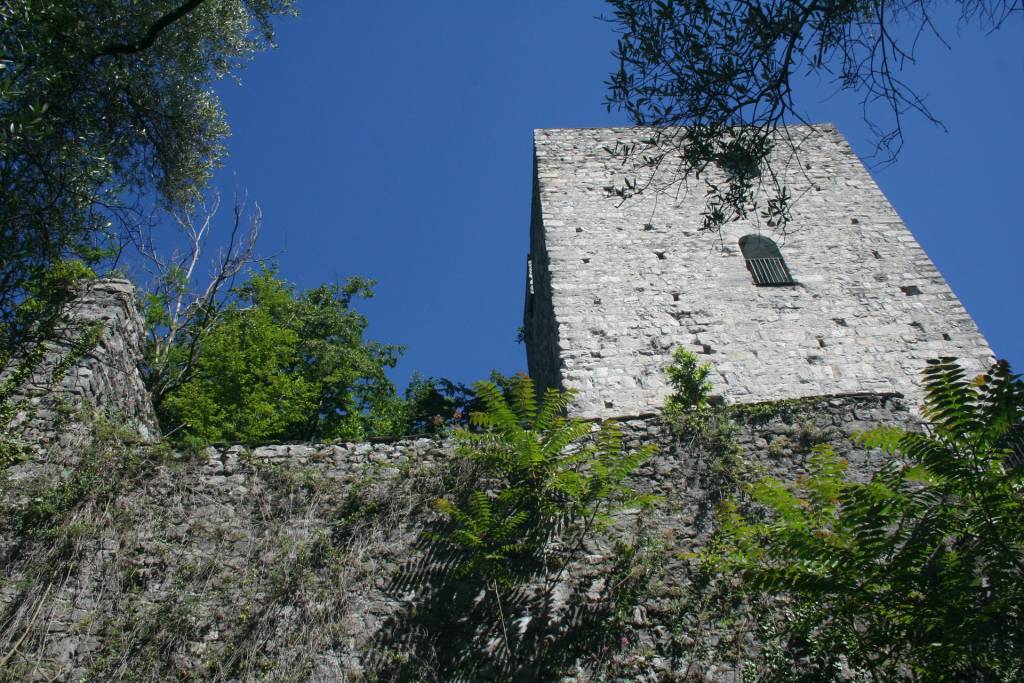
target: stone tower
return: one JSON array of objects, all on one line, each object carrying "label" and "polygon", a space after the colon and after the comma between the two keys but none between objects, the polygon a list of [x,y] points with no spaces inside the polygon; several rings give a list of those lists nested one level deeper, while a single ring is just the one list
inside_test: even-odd
[{"label": "stone tower", "polygon": [[573,413],[584,418],[650,413],[660,408],[669,390],[664,373],[674,347],[682,345],[713,365],[714,390],[728,402],[753,402],[818,395],[902,392],[913,405],[920,401],[919,375],[928,357],[957,356],[969,372],[982,372],[991,363],[991,351],[976,325],[843,138],[831,125],[789,128],[795,146],[777,154],[772,166],[782,173],[795,202],[786,235],[780,235],[756,218],[728,225],[720,235],[701,232],[704,181],[685,183],[678,192],[638,195],[624,202],[611,191],[623,178],[622,164],[605,149],[646,137],[639,129],[553,129],[536,131],[530,255],[524,325],[530,374],[542,385],[577,390]]}]

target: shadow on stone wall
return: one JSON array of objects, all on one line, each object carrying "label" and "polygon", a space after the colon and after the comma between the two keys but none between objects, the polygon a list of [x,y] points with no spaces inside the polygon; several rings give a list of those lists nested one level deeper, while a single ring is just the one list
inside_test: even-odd
[{"label": "shadow on stone wall", "polygon": [[623,648],[623,617],[630,614],[643,593],[646,575],[633,573],[640,558],[636,535],[631,542],[591,548],[586,561],[573,565],[563,580],[545,586],[540,565],[525,568],[530,575],[519,585],[502,587],[478,577],[466,576],[458,572],[464,557],[428,532],[417,541],[417,560],[403,565],[386,588],[389,595],[407,598],[404,607],[385,622],[370,646],[367,671],[374,680],[478,681],[483,680],[533,681],[554,680],[580,669],[599,670]]}]

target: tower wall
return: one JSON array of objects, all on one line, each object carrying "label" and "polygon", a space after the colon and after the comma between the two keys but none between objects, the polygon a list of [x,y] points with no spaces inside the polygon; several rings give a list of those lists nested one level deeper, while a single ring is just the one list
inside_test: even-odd
[{"label": "tower wall", "polygon": [[527,351],[527,358],[530,375],[540,389],[562,387],[559,372],[561,351],[559,344],[555,314],[552,306],[551,277],[550,262],[544,241],[538,178],[535,165],[533,197],[531,215],[531,249],[528,259],[526,302],[524,312],[524,328]]},{"label": "tower wall", "polygon": [[[774,161],[795,200],[786,236],[779,236],[757,216],[726,226],[721,234],[700,231],[706,184],[694,180],[665,193],[643,193],[624,202],[611,191],[624,180],[622,164],[605,149],[650,136],[640,129],[556,129],[535,131],[535,205],[531,231],[534,282],[533,313],[525,322],[530,371],[542,384],[577,390],[574,413],[588,418],[656,411],[669,392],[664,371],[674,347],[682,345],[713,365],[715,390],[730,402],[750,402],[829,394],[899,392],[915,403],[920,401],[919,375],[926,359],[942,355],[957,356],[969,371],[982,372],[991,362],[991,351],[969,315],[840,134],[830,125],[788,128],[795,150],[781,144]],[[737,243],[740,236],[760,233],[776,240],[797,285],[781,287],[755,287]]]}]

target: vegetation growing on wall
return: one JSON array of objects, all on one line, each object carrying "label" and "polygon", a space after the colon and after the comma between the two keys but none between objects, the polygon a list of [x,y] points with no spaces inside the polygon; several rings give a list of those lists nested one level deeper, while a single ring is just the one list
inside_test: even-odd
[{"label": "vegetation growing on wall", "polygon": [[[879,430],[862,437],[863,448],[882,448],[896,457],[868,481],[847,479],[836,426],[875,399],[787,401],[738,410],[709,403],[708,367],[678,353],[671,435],[643,424],[625,447],[619,429],[564,418],[570,396],[550,392],[538,402],[528,378],[505,378],[458,393],[435,380],[423,382],[446,400],[480,408],[454,438],[462,458],[393,463],[385,450],[350,468],[329,446],[298,458],[253,459],[242,449],[211,452],[203,462],[131,441],[134,437],[100,421],[88,449],[66,444],[59,463],[26,463],[2,482],[0,535],[7,573],[0,644],[0,681],[62,675],[70,664],[54,655],[54,643],[70,643],[71,660],[97,681],[175,676],[204,680],[306,680],[318,672],[360,671],[377,680],[437,679],[552,680],[568,675],[636,677],[645,673],[742,676],[748,680],[1016,680],[1021,676],[1024,542],[1020,456],[1024,384],[1002,363],[972,382],[950,358],[934,362],[925,377],[929,434]],[[263,347],[278,351],[343,321],[358,323],[334,291],[308,301],[268,272],[246,283],[247,304],[234,307],[228,340],[262,340],[260,326],[279,325]],[[653,501],[638,489],[667,484],[672,495],[652,516],[629,514]],[[786,475],[806,463],[809,473],[790,486],[759,475],[775,461]],[[674,457],[648,462],[651,439],[671,439]],[[702,551],[693,552],[709,530],[715,505],[719,529]],[[226,367],[246,366],[248,356],[234,349]],[[336,358],[327,347],[304,351],[307,358]],[[365,634],[350,662],[343,644]],[[29,299],[26,312],[55,310]],[[420,439],[420,454],[440,443]],[[38,295],[58,295],[52,281]],[[837,412],[822,422],[817,412]]]},{"label": "vegetation growing on wall", "polygon": [[[478,432],[464,433],[466,457],[423,464],[414,460],[347,467],[253,457],[239,447],[197,463],[162,446],[143,445],[112,425],[97,424],[97,438],[56,482],[47,476],[3,482],[0,533],[9,589],[0,636],[0,681],[64,676],[73,670],[85,680],[155,680],[159,679],[304,681],[317,676],[329,679],[362,671],[368,680],[444,680],[477,674],[504,680],[515,673],[543,681],[581,665],[600,672],[611,665],[655,561],[653,546],[638,529],[611,531],[607,514],[621,507],[651,502],[624,485],[622,478],[651,451],[625,453],[611,428],[574,451],[557,446],[590,430],[556,415],[565,399],[556,397],[515,417],[492,384],[477,390],[501,417],[478,417]],[[463,543],[468,527],[435,509],[462,510],[465,502],[479,499],[483,486],[505,486],[496,510],[515,502],[528,512],[510,573],[488,562],[474,563],[483,546]],[[529,406],[528,381],[517,379],[516,407]],[[55,655],[65,640],[74,644],[70,660]],[[494,636],[507,631],[509,640],[495,649]],[[549,425],[534,432],[523,418]],[[501,593],[501,617],[496,611],[495,589]],[[443,496],[451,503],[433,506]]]},{"label": "vegetation growing on wall", "polygon": [[[203,467],[162,446],[140,444],[132,433],[102,421],[96,424],[96,439],[65,467],[64,477],[57,481],[45,475],[0,483],[0,553],[5,569],[3,626],[0,630],[0,681],[49,680],[118,681],[161,680],[241,680],[308,681],[315,671],[339,674],[341,663],[323,659],[341,633],[357,628],[345,620],[361,610],[350,602],[373,598],[356,593],[368,577],[385,578],[401,564],[394,543],[405,549],[405,536],[394,533],[413,517],[429,514],[429,501],[453,483],[441,467],[430,476],[413,466],[387,476],[371,466],[342,485],[316,466],[249,460],[243,451],[226,473],[246,482],[244,496],[218,485]],[[59,657],[62,642],[74,642],[71,659]],[[215,500],[218,515],[196,514]]]},{"label": "vegetation growing on wall", "polygon": [[[494,384],[479,381],[474,388],[485,409],[470,416],[470,429],[455,433],[461,455],[479,466],[482,486],[436,502],[436,508],[449,517],[453,524],[441,537],[460,552],[458,573],[482,581],[494,602],[501,631],[507,670],[524,673],[532,667],[542,667],[547,655],[543,637],[557,629],[554,591],[565,582],[567,570],[613,522],[613,515],[626,509],[648,509],[656,502],[653,496],[639,493],[626,483],[627,477],[655,451],[651,445],[627,453],[623,447],[620,429],[612,422],[603,423],[592,436],[590,423],[563,417],[573,393],[549,389],[538,404],[532,380],[521,376],[503,394]],[[532,584],[538,595],[533,609],[518,626],[513,621],[524,617],[521,610],[513,610],[509,595]],[[521,648],[523,642],[533,642],[533,647]]]},{"label": "vegetation growing on wall", "polygon": [[[718,480],[707,500],[717,503],[715,535],[698,553],[683,552],[686,580],[665,620],[674,625],[681,659],[727,664],[746,680],[1016,680],[1024,669],[1024,629],[1019,608],[1024,577],[1024,529],[1018,524],[1024,502],[1020,455],[1024,386],[1003,362],[984,375],[971,381],[952,358],[932,362],[925,373],[927,434],[881,427],[860,437],[860,448],[880,448],[893,459],[852,480],[847,475],[847,463],[835,451],[836,433],[810,419],[821,397],[744,406],[688,408],[677,391],[664,414],[678,440],[711,456],[708,472]],[[808,474],[791,483],[763,475],[765,464],[809,451]],[[765,430],[764,451],[752,459],[735,440],[739,424]],[[673,365],[674,384],[692,385],[701,378],[694,362]]]},{"label": "vegetation growing on wall", "polygon": [[827,446],[816,447],[808,475],[789,485],[767,477],[748,487],[746,492],[767,514],[744,512],[732,501],[721,506],[721,527],[703,557],[713,571],[734,577],[749,595],[771,599],[761,613],[761,661],[756,667],[758,680],[832,680],[843,672],[862,680],[1018,680],[1024,671],[1024,523],[1024,472],[1011,464],[1019,455],[1021,422],[1024,417],[1024,386],[1003,361],[975,382],[968,379],[952,358],[932,362],[924,374],[929,434],[881,428],[862,436],[865,446],[881,448],[892,456],[868,482],[851,481],[845,476],[846,464]]},{"label": "vegetation growing on wall", "polygon": [[[758,414],[758,426],[739,427],[720,406],[693,412],[670,433],[635,424],[625,447],[617,430],[562,418],[566,397],[551,393],[538,403],[527,379],[508,379],[505,392],[490,384],[476,385],[477,398],[485,408],[456,439],[463,457],[449,457],[439,441],[412,441],[421,457],[393,460],[394,449],[351,460],[364,446],[337,448],[277,447],[257,457],[240,448],[212,452],[201,461],[130,441],[131,435],[100,423],[97,442],[64,467],[59,479],[26,477],[4,482],[2,538],[7,577],[0,680],[23,680],[34,670],[53,676],[67,670],[51,649],[65,638],[80,650],[71,659],[95,680],[146,680],[171,675],[199,680],[299,680],[359,671],[369,680],[557,680],[563,676],[638,678],[647,675],[755,680],[1015,680],[1020,674],[1021,478],[1009,465],[1024,402],[1021,382],[1002,364],[976,384],[945,360],[928,375],[930,434],[881,431],[864,438],[898,456],[869,482],[848,480],[838,453],[845,446],[826,426],[887,399],[859,398],[841,406],[787,403],[784,420]],[[814,427],[833,445],[812,450],[808,475],[789,486],[759,476],[758,470],[784,459],[775,472],[790,472],[815,443],[797,438]],[[627,510],[651,501],[637,490],[662,483],[675,488],[651,514],[634,516]],[[673,443],[669,457],[645,460],[651,439]],[[776,453],[763,444],[786,428],[793,443]],[[714,507],[721,530],[705,545]],[[710,420],[706,432],[694,433],[698,414]]]},{"label": "vegetation growing on wall", "polygon": [[672,392],[666,400],[663,411],[668,419],[678,418],[685,413],[705,410],[708,406],[708,397],[715,387],[707,378],[713,368],[708,362],[701,363],[695,354],[682,347],[677,347],[672,354],[672,360],[665,370]]},{"label": "vegetation growing on wall", "polygon": [[713,368],[710,363],[700,362],[696,355],[682,347],[678,347],[673,351],[671,363],[664,369],[673,391],[666,399],[662,412],[662,418],[678,440],[685,444],[686,450],[696,450],[713,456],[710,466],[717,480],[715,488],[719,495],[726,495],[736,487],[749,468],[749,464],[744,460],[742,450],[735,438],[737,426],[731,409],[721,404],[712,404],[710,398],[715,386],[707,379]]},{"label": "vegetation growing on wall", "polygon": [[[38,400],[51,392],[76,362],[97,343],[102,328],[66,319],[69,306],[84,285],[94,274],[80,262],[63,260],[24,282],[25,297],[13,312],[8,324],[0,324],[0,445],[0,470],[21,458],[25,449],[20,437],[21,431],[32,419],[39,407]],[[58,341],[65,346],[64,353],[48,369],[42,366],[48,354],[53,352]]]},{"label": "vegetation growing on wall", "polygon": [[505,392],[493,383],[481,382],[474,386],[481,410],[472,414],[469,427],[456,433],[458,457],[453,463],[467,474],[433,503],[444,517],[420,537],[423,561],[409,563],[396,578],[397,585],[418,595],[418,601],[386,623],[377,642],[373,677],[378,680],[551,680],[580,670],[605,671],[622,648],[628,615],[644,592],[652,550],[641,528],[611,530],[611,512],[650,507],[653,497],[636,492],[624,482],[629,473],[652,454],[650,448],[629,451],[623,447],[618,429],[608,424],[592,435],[591,425],[561,416],[570,396],[551,391],[538,403],[531,380],[521,376],[504,382]]}]

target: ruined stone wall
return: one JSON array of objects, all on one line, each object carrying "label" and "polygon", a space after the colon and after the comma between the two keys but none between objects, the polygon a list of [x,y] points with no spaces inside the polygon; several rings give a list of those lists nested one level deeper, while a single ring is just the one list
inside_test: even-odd
[{"label": "ruined stone wall", "polygon": [[[921,396],[917,381],[926,359],[944,355],[960,357],[971,372],[982,372],[990,365],[991,351],[970,317],[840,134],[830,125],[791,128],[773,163],[794,196],[793,219],[782,238],[754,212],[750,219],[725,226],[721,235],[700,232],[705,195],[704,178],[662,193],[646,192],[623,202],[612,190],[635,173],[605,151],[619,143],[636,142],[648,135],[641,129],[556,129],[535,131],[536,179],[540,216],[533,221],[531,243],[548,268],[534,298],[549,296],[553,320],[526,321],[528,345],[559,350],[556,386],[578,390],[574,414],[590,417],[643,413],[661,405],[668,391],[663,371],[675,346],[683,346],[713,364],[716,389],[730,402],[748,402],[847,392],[901,392],[915,403]],[[784,287],[755,287],[738,247],[738,238],[754,232],[776,239],[797,285]],[[550,361],[533,353],[530,357],[530,372],[548,380]]]},{"label": "ruined stone wall", "polygon": [[[37,450],[34,464],[46,463],[51,451],[82,448],[89,438],[97,416],[136,433],[143,441],[158,438],[159,432],[152,404],[139,370],[142,353],[144,326],[136,304],[134,287],[128,279],[104,278],[83,284],[82,292],[69,307],[65,317],[70,322],[59,332],[59,338],[47,342],[47,355],[19,394],[25,400],[15,422],[22,440]],[[80,357],[55,385],[51,380],[55,368],[71,353],[77,339],[83,338],[94,325],[100,328],[98,343]]]},{"label": "ruined stone wall", "polygon": [[76,303],[71,313],[81,321],[99,323],[104,329],[97,345],[86,353],[62,384],[60,390],[79,397],[84,403],[118,424],[130,428],[146,440],[155,439],[159,434],[155,413],[139,369],[145,332],[143,321],[137,307],[134,287],[130,281],[122,279],[104,278],[88,286],[86,292]]},{"label": "ruined stone wall", "polygon": [[[441,529],[433,501],[464,486],[466,473],[446,440],[408,439],[388,443],[212,448],[197,457],[149,448],[100,447],[78,465],[61,499],[64,511],[42,513],[36,500],[51,500],[30,482],[19,483],[20,501],[8,502],[3,517],[0,651],[14,653],[0,680],[115,681],[179,680],[252,681],[452,680],[451,671],[471,671],[465,680],[494,680],[487,667],[501,637],[491,604],[477,590],[460,585],[451,558],[430,534]],[[654,512],[643,519],[644,534],[665,551],[646,590],[602,653],[603,666],[615,666],[622,680],[677,680],[688,670],[708,680],[735,680],[732,669],[702,660],[678,635],[678,599],[686,577],[685,556],[706,538],[726,479],[739,467],[792,479],[802,472],[811,446],[830,442],[862,477],[883,456],[852,446],[849,434],[881,424],[917,424],[898,396],[852,395],[769,407],[750,420],[736,417],[739,460],[722,461],[722,455],[668,429],[657,417],[627,419],[622,423],[629,448],[655,443],[661,452],[636,471],[632,485],[663,497]],[[566,652],[607,618],[606,585],[592,573],[617,559],[614,539],[636,538],[638,515],[625,514],[610,538],[597,540],[554,594],[567,625],[550,636],[551,653]],[[508,595],[508,622],[523,625],[531,614]],[[565,670],[598,665],[568,661]]]}]

